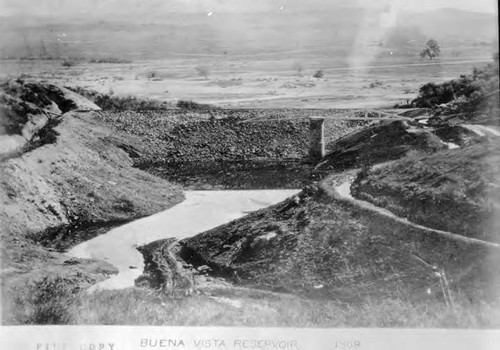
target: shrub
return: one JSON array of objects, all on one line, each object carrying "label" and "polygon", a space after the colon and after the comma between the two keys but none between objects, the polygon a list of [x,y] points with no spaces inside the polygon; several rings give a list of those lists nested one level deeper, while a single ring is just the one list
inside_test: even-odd
[{"label": "shrub", "polygon": [[439,84],[431,83],[424,84],[419,90],[419,95],[413,102],[417,108],[431,108],[441,104],[447,103],[459,97],[465,96],[464,97],[468,98],[475,92],[479,90],[479,86],[471,76],[462,75],[460,78]]},{"label": "shrub", "polygon": [[383,85],[383,83],[377,80],[374,80],[376,81],[370,83],[368,87],[371,88],[382,87]]},{"label": "shrub", "polygon": [[466,75],[461,75],[459,78],[439,84],[431,83],[427,83],[420,88],[418,97],[412,101],[411,106],[421,108],[435,108],[444,104],[438,114],[449,115],[462,115],[468,118],[483,114],[499,117],[497,112],[495,115],[494,111],[498,111],[499,103],[499,69],[498,56],[494,56],[494,62],[487,65],[481,68],[474,68],[472,74]]},{"label": "shrub", "polygon": [[179,108],[191,110],[195,110],[212,109],[217,109],[217,107],[207,104],[201,104],[193,101],[183,100],[179,100],[176,105]]},{"label": "shrub", "polygon": [[323,77],[324,76],[324,72],[322,70],[318,70],[313,76],[315,78],[319,79]]},{"label": "shrub", "polygon": [[46,276],[34,281],[27,281],[25,284],[16,286],[8,290],[8,294],[12,296],[12,300],[14,308],[14,312],[9,315],[10,322],[21,324],[66,324],[71,320],[70,306],[74,298],[81,290],[81,280],[76,276],[65,276],[55,275],[53,276]]},{"label": "shrub", "polygon": [[158,79],[159,77],[159,75],[157,71],[151,71],[147,73],[146,77],[149,79]]},{"label": "shrub", "polygon": [[110,56],[112,57],[107,57],[93,58],[89,60],[89,63],[110,63],[114,64],[125,63],[132,63],[132,61],[127,59],[116,57]]},{"label": "shrub", "polygon": [[63,67],[67,67],[67,68],[75,66],[78,64],[76,60],[69,59],[65,59],[64,61],[63,59],[62,65]]},{"label": "shrub", "polygon": [[171,106],[168,102],[149,99],[143,99],[131,96],[116,96],[111,88],[109,94],[103,94],[92,90],[88,90],[80,87],[66,87],[69,89],[87,98],[92,101],[98,106],[104,110],[160,110],[170,108]]}]

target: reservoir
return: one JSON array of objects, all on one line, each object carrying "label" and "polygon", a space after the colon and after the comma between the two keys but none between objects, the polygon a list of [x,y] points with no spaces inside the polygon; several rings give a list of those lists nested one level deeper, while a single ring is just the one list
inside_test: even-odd
[{"label": "reservoir", "polygon": [[66,253],[69,257],[99,259],[107,261],[118,269],[119,273],[108,279],[93,286],[92,289],[120,289],[134,286],[134,280],[142,274],[144,266],[142,254],[135,248],[157,240],[174,237],[180,240],[211,229],[239,218],[249,213],[278,203],[298,193],[299,189],[284,189],[282,190],[241,190],[219,191],[186,191],[184,201],[173,207],[164,211],[129,223],[111,230],[105,234],[93,238],[76,246]]}]

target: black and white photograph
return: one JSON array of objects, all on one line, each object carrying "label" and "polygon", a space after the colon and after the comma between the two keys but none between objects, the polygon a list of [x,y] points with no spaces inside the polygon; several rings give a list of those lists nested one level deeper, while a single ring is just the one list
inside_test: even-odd
[{"label": "black and white photograph", "polygon": [[451,348],[493,349],[500,345],[500,120],[498,3],[490,0],[0,0],[0,307],[1,311],[0,348],[18,350],[121,350],[126,349],[331,350]]}]

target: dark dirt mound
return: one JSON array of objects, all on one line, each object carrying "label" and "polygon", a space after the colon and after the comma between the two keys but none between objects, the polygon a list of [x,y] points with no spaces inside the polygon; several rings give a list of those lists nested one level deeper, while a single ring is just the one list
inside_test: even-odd
[{"label": "dark dirt mound", "polygon": [[438,150],[445,149],[446,145],[441,142],[440,138],[433,134],[430,129],[425,129],[418,127],[416,123],[409,123],[405,121],[383,121],[350,134],[331,143],[328,147],[330,151],[322,162],[317,167],[318,170],[341,170],[353,167],[358,167],[398,159],[405,155],[407,152],[416,150],[427,152],[434,152]]},{"label": "dark dirt mound", "polygon": [[143,254],[145,263],[144,272],[135,282],[136,286],[151,288],[173,296],[177,294],[186,295],[192,294],[194,289],[194,279],[193,272],[183,266],[181,261],[177,257],[177,253],[179,249],[176,239],[172,238],[171,239],[159,240],[138,248],[139,251]]}]

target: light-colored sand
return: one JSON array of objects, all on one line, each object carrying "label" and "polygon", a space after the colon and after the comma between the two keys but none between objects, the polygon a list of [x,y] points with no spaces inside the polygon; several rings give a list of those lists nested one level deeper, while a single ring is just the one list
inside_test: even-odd
[{"label": "light-colored sand", "polygon": [[448,142],[442,141],[440,142],[442,143],[448,147],[448,149],[456,149],[461,147],[457,144],[452,142]]},{"label": "light-colored sand", "polygon": [[26,144],[26,139],[23,137],[19,135],[0,135],[0,155],[8,154],[9,153],[18,150],[23,146]]},{"label": "light-colored sand", "polygon": [[94,258],[106,260],[118,269],[119,274],[94,286],[93,289],[117,289],[130,287],[134,285],[134,280],[142,273],[144,265],[142,256],[136,247],[161,239],[172,237],[180,239],[189,237],[241,217],[248,213],[277,203],[299,192],[299,190],[250,190],[246,191],[186,191],[186,200],[179,204],[167,210],[145,218],[137,220],[112,230],[105,234],[78,245],[68,252],[68,256],[83,258]]},{"label": "light-colored sand", "polygon": [[[343,58],[326,56],[319,54],[308,55],[303,61],[304,68],[300,75],[293,67],[298,58],[292,54],[282,52],[268,55],[231,55],[227,56],[187,55],[156,60],[135,61],[131,63],[99,64],[80,62],[72,67],[63,67],[60,61],[3,60],[0,66],[0,76],[15,76],[21,73],[62,85],[86,87],[104,93],[112,93],[119,96],[131,95],[176,103],[179,99],[214,104],[222,107],[263,108],[374,108],[393,106],[397,103],[406,103],[416,97],[420,86],[430,81],[439,82],[454,78],[478,65],[492,61],[490,53],[478,53],[476,48],[470,54],[459,59],[444,57],[435,62],[421,61],[417,54],[413,57],[403,57],[381,56],[370,64],[353,69]],[[201,65],[208,67],[210,72],[206,79],[198,74],[195,68]],[[324,78],[317,79],[312,76],[318,68],[325,72]]]}]

